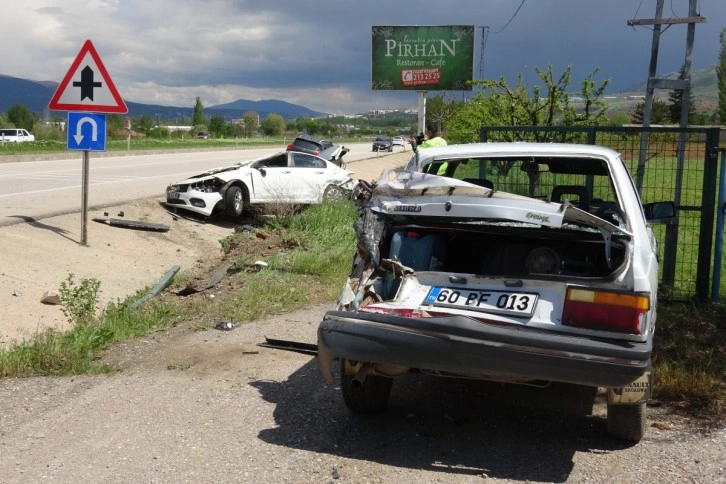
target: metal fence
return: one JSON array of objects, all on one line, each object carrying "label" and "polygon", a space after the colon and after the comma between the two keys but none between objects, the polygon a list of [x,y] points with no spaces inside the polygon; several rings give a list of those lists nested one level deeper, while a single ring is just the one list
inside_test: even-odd
[{"label": "metal fence", "polygon": [[706,300],[710,294],[714,240],[714,231],[717,197],[719,128],[633,127],[594,126],[587,127],[483,126],[480,133],[481,141],[509,141],[561,142],[591,144],[609,147],[620,153],[636,184],[643,203],[671,200],[676,203],[676,216],[667,223],[653,225],[658,244],[661,273],[661,297],[668,299],[683,299],[692,298]]}]

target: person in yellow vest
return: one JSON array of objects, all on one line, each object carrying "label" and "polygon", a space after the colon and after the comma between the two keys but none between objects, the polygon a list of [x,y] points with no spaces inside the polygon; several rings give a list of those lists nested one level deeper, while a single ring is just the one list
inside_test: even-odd
[{"label": "person in yellow vest", "polygon": [[437,129],[431,126],[428,130],[428,135],[427,139],[420,144],[418,148],[423,148],[439,146],[446,146],[447,144],[446,140],[442,136],[441,132]]},{"label": "person in yellow vest", "polygon": [[[441,131],[434,127],[429,127],[428,131],[429,134],[426,140],[417,147],[420,149],[424,149],[429,147],[446,146],[447,144],[446,140],[442,136]],[[437,170],[436,175],[442,176],[446,174],[448,164],[449,163],[445,162],[440,164],[439,168]]]}]

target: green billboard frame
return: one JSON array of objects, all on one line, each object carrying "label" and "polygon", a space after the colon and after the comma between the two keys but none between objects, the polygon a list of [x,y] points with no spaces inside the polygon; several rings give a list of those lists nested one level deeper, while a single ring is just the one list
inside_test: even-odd
[{"label": "green billboard frame", "polygon": [[403,90],[420,91],[453,90],[470,91],[473,78],[475,26],[457,25],[445,26],[372,26],[372,90]]}]

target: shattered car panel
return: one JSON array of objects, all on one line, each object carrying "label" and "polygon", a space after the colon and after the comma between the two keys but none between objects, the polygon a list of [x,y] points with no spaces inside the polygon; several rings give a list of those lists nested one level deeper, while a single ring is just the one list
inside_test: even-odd
[{"label": "shattered car panel", "polygon": [[[374,187],[362,181],[352,192],[361,216],[354,225],[358,241],[350,277],[344,286],[334,311],[327,312],[317,331],[321,373],[330,378],[330,363],[336,358],[341,360],[341,387],[346,404],[354,411],[378,411],[387,401],[391,378],[413,369],[432,374],[518,383],[550,381],[609,388],[628,386],[649,372],[656,313],[658,267],[654,241],[632,181],[617,153],[599,147],[576,145],[501,143],[439,147],[413,156],[406,170],[386,170]],[[645,423],[636,411],[628,430],[616,429],[611,433],[638,441]],[[628,412],[645,401],[637,400]]]}]

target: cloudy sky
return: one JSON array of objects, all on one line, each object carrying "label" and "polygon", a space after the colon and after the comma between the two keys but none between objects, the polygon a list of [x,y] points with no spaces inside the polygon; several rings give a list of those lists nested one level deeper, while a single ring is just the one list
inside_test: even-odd
[{"label": "cloudy sky", "polygon": [[[60,82],[87,38],[91,40],[121,95],[128,102],[192,107],[198,95],[206,107],[241,99],[279,99],[329,113],[348,113],[416,105],[416,92],[371,91],[371,27],[375,25],[475,25],[477,29],[473,76],[488,78],[506,77],[512,85],[520,71],[530,84],[537,78],[533,68],[552,64],[557,73],[571,64],[577,81],[598,66],[602,69],[596,80],[612,78],[610,92],[621,91],[646,80],[653,33],[648,27],[628,27],[628,19],[655,17],[655,0],[389,0],[24,0],[0,16],[0,74],[26,79]],[[708,22],[696,26],[693,66],[695,71],[717,62],[720,32],[726,25],[726,0],[699,0],[699,12]],[[685,59],[686,25],[673,25],[662,33],[658,66],[659,74],[677,71]],[[688,0],[665,0],[664,17],[685,17],[688,13]],[[487,26],[489,33],[482,56],[480,28]]]}]

